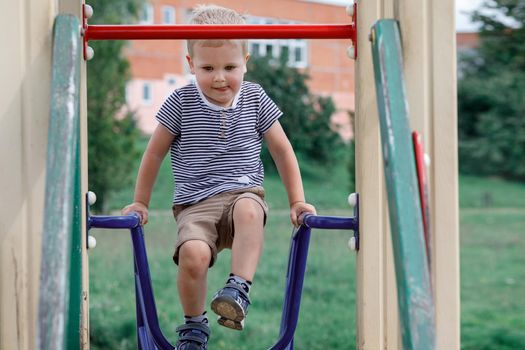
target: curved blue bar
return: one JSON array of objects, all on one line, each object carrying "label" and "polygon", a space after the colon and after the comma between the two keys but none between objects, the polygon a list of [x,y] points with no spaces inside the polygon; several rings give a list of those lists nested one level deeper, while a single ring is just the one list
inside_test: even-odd
[{"label": "curved blue bar", "polygon": [[324,216],[319,216],[310,214],[306,214],[303,219],[303,224],[311,228],[330,229],[347,229],[354,230],[358,228],[358,223],[355,217],[346,217]]},{"label": "curved blue bar", "polygon": [[137,321],[137,328],[142,328],[143,332],[142,337],[143,342],[141,350],[150,349],[147,347],[150,335],[157,348],[163,350],[173,350],[174,346],[166,339],[161,330],[158,318],[151,279],[144,237],[143,228],[139,225],[131,230],[131,235],[133,246],[135,265],[136,289],[138,293],[137,298],[137,312],[139,309],[141,314]]},{"label": "curved blue bar", "polygon": [[293,349],[293,340],[298,321],[302,291],[305,273],[309,245],[311,233],[311,229],[305,225],[301,225],[298,230],[294,233],[291,244],[289,256],[288,269],[286,279],[286,283],[285,296],[283,305],[279,340],[268,350],[284,350]]},{"label": "curved blue bar", "polygon": [[122,229],[132,229],[140,225],[140,217],[135,213],[129,215],[123,216],[90,216],[88,222],[88,229],[92,227],[99,228]]}]

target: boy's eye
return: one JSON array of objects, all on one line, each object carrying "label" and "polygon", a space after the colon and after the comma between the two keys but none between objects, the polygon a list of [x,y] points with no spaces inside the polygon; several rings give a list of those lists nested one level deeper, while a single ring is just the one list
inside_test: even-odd
[{"label": "boy's eye", "polygon": [[236,66],[230,65],[231,66],[227,66],[224,68],[228,71],[230,71],[236,68]]},{"label": "boy's eye", "polygon": [[210,66],[209,66],[202,67],[203,70],[208,71],[212,71],[213,69],[214,68]]}]

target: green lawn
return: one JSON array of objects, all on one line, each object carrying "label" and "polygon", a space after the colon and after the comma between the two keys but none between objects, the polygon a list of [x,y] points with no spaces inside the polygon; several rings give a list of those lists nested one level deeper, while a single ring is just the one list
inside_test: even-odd
[{"label": "green lawn", "polygon": [[519,209],[462,209],[461,215],[461,284],[462,348],[472,350],[509,350],[525,349],[525,247],[525,208]]},{"label": "green lawn", "polygon": [[[525,301],[525,189],[525,185],[472,177],[460,177],[461,280],[461,300],[462,348],[472,350],[525,349]],[[355,257],[345,246],[351,233],[339,231],[313,232],[300,318],[295,345],[295,349],[355,349]],[[277,176],[268,175],[265,185],[271,210],[266,232],[266,247],[256,276],[252,294],[253,303],[247,322],[247,329],[242,332],[229,331],[212,323],[212,335],[210,349],[266,349],[277,339],[291,227],[289,223],[286,197]],[[98,247],[90,252],[91,299],[90,303],[92,349],[135,349],[135,315],[130,238],[126,231],[94,231],[98,241]],[[176,268],[171,260],[172,248],[176,233],[174,222],[169,211],[172,180],[166,162],[156,187],[152,202],[151,222],[146,227],[149,258],[161,326],[168,339],[175,341],[175,328],[182,320],[175,284]],[[331,171],[330,175],[305,176],[305,185],[308,199],[317,205],[319,213],[326,215],[351,214],[345,199],[351,187],[343,169]],[[210,271],[208,297],[222,285],[229,270],[229,251],[220,254],[216,267]],[[129,191],[114,196],[110,207],[117,208],[127,203],[133,194]]]}]

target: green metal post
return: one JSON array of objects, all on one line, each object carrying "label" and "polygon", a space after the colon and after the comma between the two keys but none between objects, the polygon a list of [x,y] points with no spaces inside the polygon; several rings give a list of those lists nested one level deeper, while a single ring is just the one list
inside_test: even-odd
[{"label": "green metal post", "polygon": [[44,222],[42,242],[42,253],[37,334],[37,349],[56,350],[80,348],[81,277],[81,206],[80,183],[80,148],[79,143],[80,129],[80,83],[81,41],[78,18],[70,15],[60,15],[55,19],[53,38],[52,84],[51,91],[51,107],[48,134],[48,143],[46,172]]},{"label": "green metal post", "polygon": [[414,155],[409,124],[408,110],[403,73],[402,51],[398,23],[393,20],[380,20],[373,26],[371,34],[377,101],[379,111],[385,178],[386,182],[398,295],[398,300],[403,346],[405,350],[428,350],[435,349],[435,323],[434,308],[424,238],[421,210],[419,199]]}]

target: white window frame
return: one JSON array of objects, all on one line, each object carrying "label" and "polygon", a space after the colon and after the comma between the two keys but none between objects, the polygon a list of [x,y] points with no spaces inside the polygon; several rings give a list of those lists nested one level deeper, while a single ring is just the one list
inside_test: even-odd
[{"label": "white window frame", "polygon": [[[290,40],[288,45],[289,49],[289,64],[296,68],[306,68],[308,65],[308,48],[306,40],[299,40]],[[296,49],[300,50],[301,55],[300,59],[296,57]]]},{"label": "white window frame", "polygon": [[142,24],[153,24],[154,22],[154,8],[152,4],[147,3],[143,5],[141,12],[140,20],[139,23]]},{"label": "white window frame", "polygon": [[176,12],[175,7],[171,6],[163,6],[162,9],[162,23],[165,24],[175,24],[176,22]]},{"label": "white window frame", "polygon": [[[268,55],[267,48],[272,47],[272,57],[277,59],[280,55],[282,47],[287,47],[289,53],[288,66],[296,68],[304,68],[308,67],[308,41],[305,39],[293,39],[288,40],[278,39],[262,39],[258,40],[249,40],[249,50],[254,56],[265,57]],[[272,18],[254,17],[249,17],[247,22],[251,24],[291,24],[296,22],[277,20]],[[299,49],[301,53],[300,59],[297,59],[295,49]]]}]

